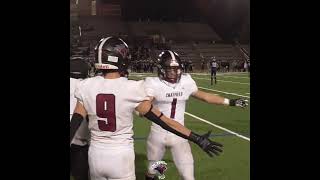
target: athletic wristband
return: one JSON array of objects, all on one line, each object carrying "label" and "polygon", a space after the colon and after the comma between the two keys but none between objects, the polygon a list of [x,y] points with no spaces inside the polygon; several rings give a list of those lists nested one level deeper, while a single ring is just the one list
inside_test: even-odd
[{"label": "athletic wristband", "polygon": [[230,100],[228,98],[224,98],[224,100],[223,104],[226,105],[230,105]]}]

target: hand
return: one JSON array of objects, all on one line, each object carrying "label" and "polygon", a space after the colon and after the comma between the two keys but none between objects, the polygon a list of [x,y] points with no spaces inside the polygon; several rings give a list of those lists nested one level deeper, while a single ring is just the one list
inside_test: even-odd
[{"label": "hand", "polygon": [[219,148],[224,146],[221,144],[210,140],[209,137],[211,133],[211,131],[209,131],[209,132],[203,135],[199,135],[192,132],[191,133],[189,139],[193,142],[195,143],[211,157],[213,157],[212,153],[216,154],[214,155],[219,155],[219,153],[223,151],[221,150],[223,149]]},{"label": "hand", "polygon": [[239,98],[237,99],[231,99],[230,102],[230,106],[237,106],[243,108],[247,106],[248,106],[248,100],[243,99]]}]

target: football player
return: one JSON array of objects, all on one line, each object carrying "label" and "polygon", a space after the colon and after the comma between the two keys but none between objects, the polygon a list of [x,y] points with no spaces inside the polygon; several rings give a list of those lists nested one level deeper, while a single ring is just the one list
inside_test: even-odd
[{"label": "football player", "polygon": [[[71,142],[70,151],[70,168],[72,176],[76,180],[88,180],[89,167],[88,166],[88,147],[89,133],[87,121],[82,121],[82,122],[74,137]],[[82,57],[72,57],[70,61],[70,122],[77,101],[74,95],[75,90],[77,85],[84,79],[88,77],[89,70],[89,66]]]},{"label": "football player", "polygon": [[213,85],[213,78],[216,85],[217,83],[216,76],[217,68],[217,64],[216,59],[214,56],[210,62],[211,72],[211,85]]},{"label": "football player", "polygon": [[[240,99],[229,99],[208,93],[199,90],[195,82],[188,73],[183,73],[183,68],[181,60],[178,54],[173,51],[167,50],[159,54],[158,65],[158,77],[147,77],[145,80],[145,86],[147,95],[150,96],[153,101],[153,105],[159,109],[165,116],[167,116],[183,125],[184,125],[184,114],[187,100],[191,96],[208,103],[221,105],[245,107],[247,104],[246,100]],[[190,146],[187,140],[177,136],[167,131],[156,124],[152,123],[151,130],[147,140],[147,155],[149,163],[148,171],[146,174],[146,179],[152,179],[154,176],[154,172],[150,171],[150,166],[156,162],[162,159],[166,151],[166,147],[170,148],[174,162],[183,180],[194,180],[194,162]]]},{"label": "football player", "polygon": [[210,140],[207,135],[199,135],[186,128],[177,122],[169,118],[152,106],[150,99],[146,94],[144,90],[144,81],[137,81],[129,80],[121,75],[126,73],[129,61],[129,49],[126,43],[122,39],[115,37],[108,37],[100,40],[95,49],[95,67],[101,70],[104,76],[97,76],[81,81],[75,92],[77,103],[71,120],[70,129],[70,141],[74,136],[75,132],[84,118],[88,115],[89,119],[90,142],[88,158],[91,180],[135,180],[135,159],[133,139],[133,111],[135,110],[153,122],[159,125],[163,128],[195,143],[207,153],[214,153],[221,152],[222,145]]}]

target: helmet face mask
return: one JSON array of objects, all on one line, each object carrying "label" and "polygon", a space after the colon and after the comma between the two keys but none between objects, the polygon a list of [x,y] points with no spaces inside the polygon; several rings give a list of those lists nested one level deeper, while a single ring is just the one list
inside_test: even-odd
[{"label": "helmet face mask", "polygon": [[159,61],[158,70],[158,74],[159,78],[171,83],[178,83],[181,77],[182,73],[182,69],[183,69],[181,61],[177,53],[167,50],[168,51],[163,51],[159,56],[158,63]]},{"label": "helmet face mask", "polygon": [[166,67],[165,70],[165,75],[164,80],[165,80],[172,83],[176,83],[180,80],[182,72],[179,66],[178,68],[177,66],[175,67]]}]

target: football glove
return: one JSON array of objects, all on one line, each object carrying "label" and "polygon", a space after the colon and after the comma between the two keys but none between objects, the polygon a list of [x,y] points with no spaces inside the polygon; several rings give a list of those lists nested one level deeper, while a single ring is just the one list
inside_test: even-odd
[{"label": "football glove", "polygon": [[204,151],[211,157],[213,157],[213,152],[216,155],[220,155],[218,154],[222,152],[221,146],[222,147],[224,146],[221,144],[210,140],[209,137],[211,133],[211,131],[209,131],[209,132],[203,135],[199,135],[195,133],[191,132],[190,137],[189,135],[189,140],[190,140],[195,143]]},{"label": "football glove", "polygon": [[248,100],[243,99],[239,98],[237,99],[230,99],[230,104],[228,105],[233,106],[237,106],[243,108],[247,106],[248,106]]}]

